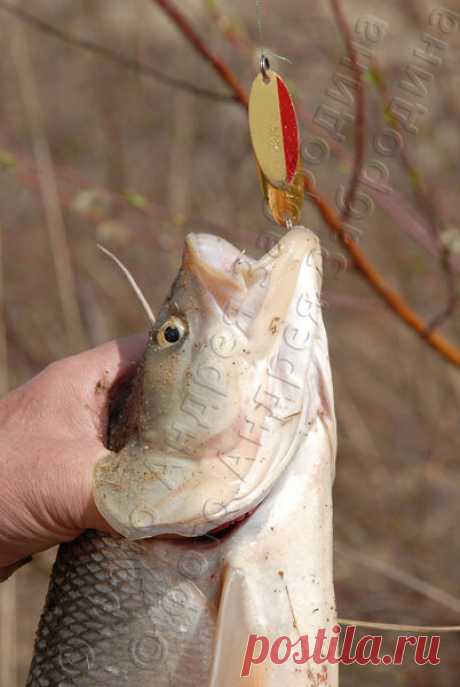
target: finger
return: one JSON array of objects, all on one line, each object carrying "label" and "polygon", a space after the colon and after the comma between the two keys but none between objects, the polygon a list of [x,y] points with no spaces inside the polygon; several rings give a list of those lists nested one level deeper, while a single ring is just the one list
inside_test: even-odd
[{"label": "finger", "polygon": [[[96,434],[102,444],[105,441],[109,402],[109,392],[118,381],[133,374],[147,344],[148,335],[144,333],[109,342],[93,349],[57,362],[51,366],[51,376],[48,380],[53,390],[52,397],[62,416],[66,417],[74,432],[93,433],[96,429]],[[64,414],[63,408],[67,409]]]},{"label": "finger", "polygon": [[148,333],[143,333],[112,341],[85,352],[69,358],[64,362],[77,374],[79,379],[84,380],[90,387],[97,383],[99,392],[106,391],[121,378],[135,368],[146,347],[148,339]]},{"label": "finger", "polygon": [[[101,516],[94,503],[92,495],[93,468],[96,462],[108,452],[106,446],[109,403],[109,392],[120,380],[134,372],[147,345],[148,334],[141,334],[113,341],[63,361],[62,382],[67,378],[66,389],[72,386],[76,392],[73,399],[73,405],[79,404],[79,427],[89,426],[91,433],[96,428],[95,442],[85,448],[84,456],[77,455],[77,469],[71,474],[69,492],[78,495],[76,508],[74,514],[76,526],[84,529],[91,528],[110,533],[115,533]],[[66,473],[69,479],[69,460],[66,464]],[[73,378],[69,386],[69,376]]]}]

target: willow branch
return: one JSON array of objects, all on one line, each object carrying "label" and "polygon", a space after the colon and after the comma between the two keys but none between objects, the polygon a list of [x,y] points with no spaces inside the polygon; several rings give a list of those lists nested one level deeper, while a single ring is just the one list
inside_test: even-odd
[{"label": "willow branch", "polygon": [[369,284],[379,296],[385,300],[387,304],[398,316],[402,320],[444,358],[455,364],[460,366],[460,350],[451,344],[442,336],[432,331],[431,327],[425,323],[410,307],[397,292],[393,291],[378,272],[368,260],[357,244],[350,238],[345,229],[342,222],[336,213],[314,188],[309,178],[305,177],[305,190],[316,205],[326,223],[337,235],[341,243],[352,258],[356,267]]},{"label": "willow branch", "polygon": [[170,87],[185,91],[197,96],[217,101],[232,101],[236,99],[231,95],[220,94],[194,85],[180,79],[166,75],[152,66],[142,63],[134,59],[126,57],[106,47],[92,41],[75,36],[53,26],[23,9],[4,1],[0,0],[0,9],[13,15],[24,23],[43,33],[58,39],[67,44],[86,51],[126,69],[133,71],[138,74],[152,78],[161,83]]},{"label": "willow branch", "polygon": [[451,318],[457,310],[460,299],[460,294],[457,286],[455,274],[451,264],[451,253],[448,249],[444,248],[441,253],[441,263],[445,276],[448,295],[447,296],[447,302],[441,312],[432,319],[429,326],[432,331],[436,330]]},{"label": "willow branch", "polygon": [[[345,249],[353,260],[358,270],[374,290],[400,319],[423,339],[442,357],[454,364],[460,366],[460,350],[451,344],[442,336],[432,331],[410,307],[397,292],[393,291],[378,272],[372,265],[358,246],[347,234],[342,221],[328,203],[313,187],[309,179],[305,176],[305,190],[316,205],[326,223],[332,231],[336,233]],[[162,8],[203,58],[213,66],[215,70],[233,91],[238,102],[247,109],[248,103],[248,97],[242,86],[230,68],[207,47],[182,13],[168,0],[151,0]]]},{"label": "willow branch", "polygon": [[349,220],[362,174],[364,160],[366,140],[366,106],[362,75],[362,71],[359,65],[358,56],[349,26],[343,11],[340,0],[331,0],[331,5],[338,25],[341,32],[355,77],[356,107],[355,146],[355,155],[350,184],[345,200],[344,209],[342,213],[342,221],[345,223]]},{"label": "willow branch", "polygon": [[234,22],[222,11],[216,2],[209,3],[208,1],[206,8],[211,19],[227,41],[234,47],[245,51],[252,50],[252,46],[246,33],[241,30],[240,25],[236,26]]},{"label": "willow branch", "polygon": [[248,97],[237,78],[225,63],[213,53],[207,47],[182,13],[168,0],[151,0],[161,7],[196,50],[206,61],[212,65],[215,71],[219,74],[222,79],[230,88],[234,94],[236,100],[246,107],[248,107]]}]

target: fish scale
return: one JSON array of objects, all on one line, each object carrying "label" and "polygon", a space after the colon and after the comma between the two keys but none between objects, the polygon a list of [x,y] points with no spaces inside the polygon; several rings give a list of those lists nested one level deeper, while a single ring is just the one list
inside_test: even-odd
[{"label": "fish scale", "polygon": [[[179,684],[185,687],[205,684],[209,677],[216,612],[203,591],[199,587],[200,582],[209,590],[216,582],[209,584],[209,576],[214,573],[210,562],[219,544],[202,547],[211,550],[208,558],[202,555],[203,569],[187,570],[185,555],[189,553],[187,545],[161,541],[138,544],[90,530],[71,543],[61,545],[54,567],[43,614],[40,623],[27,687],[77,687],[127,685],[168,687]],[[178,653],[177,641],[182,644]]]}]

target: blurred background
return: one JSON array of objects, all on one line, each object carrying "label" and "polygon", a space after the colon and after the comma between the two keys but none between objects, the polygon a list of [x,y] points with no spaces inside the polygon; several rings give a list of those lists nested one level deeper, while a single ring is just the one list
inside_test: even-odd
[{"label": "blurred background", "polygon": [[[119,271],[95,248],[98,241],[115,253],[131,269],[155,311],[161,303],[178,268],[184,236],[191,231],[208,231],[225,237],[253,255],[261,255],[265,239],[278,233],[264,212],[249,138],[246,111],[231,98],[227,87],[171,23],[154,0],[36,0],[32,3],[0,1],[0,383],[2,393],[24,382],[54,360],[113,338],[145,329],[148,322]],[[319,235],[327,251],[323,299],[331,353],[339,431],[335,508],[337,602],[340,617],[383,622],[435,625],[460,624],[459,542],[460,494],[459,371],[410,330],[365,282],[308,198],[301,219]],[[372,182],[361,184],[348,229],[385,280],[409,302],[415,311],[460,347],[460,318],[456,303],[460,280],[460,224],[458,216],[460,133],[460,15],[432,15],[437,3],[414,0],[343,0],[342,6],[362,64],[367,113],[364,176]],[[329,1],[264,0],[261,11],[264,47],[290,61],[270,57],[295,96],[303,137],[303,161],[322,194],[339,214],[351,174],[355,147],[353,78],[343,38]],[[54,554],[54,550],[38,557],[0,588],[0,687],[24,686]],[[205,42],[234,70],[247,92],[258,69],[260,41],[254,0],[185,0],[180,7]],[[439,667],[416,667],[410,656],[402,667],[343,667],[341,681],[345,687],[449,687],[458,683],[460,646],[458,634],[442,636]],[[339,115],[343,126],[337,139],[330,127]],[[460,0],[445,0],[451,11],[460,13]],[[386,642],[391,650],[394,634],[389,633]]]}]

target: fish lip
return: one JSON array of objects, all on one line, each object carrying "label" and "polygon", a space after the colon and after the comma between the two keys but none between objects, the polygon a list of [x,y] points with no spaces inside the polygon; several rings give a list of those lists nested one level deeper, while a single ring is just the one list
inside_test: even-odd
[{"label": "fish lip", "polygon": [[189,233],[185,238],[185,254],[188,259],[201,265],[205,264],[227,275],[234,275],[234,267],[240,257],[245,256],[245,261],[249,264],[257,264],[256,260],[247,256],[245,253],[228,241],[214,234],[198,233]]},{"label": "fish lip", "polygon": [[192,277],[198,286],[199,297],[206,309],[214,309],[216,305],[219,310],[224,311],[228,303],[235,298],[244,298],[247,288],[244,272],[235,268],[242,253],[235,246],[220,237],[210,234],[191,234],[186,235],[182,263],[182,272]]},{"label": "fish lip", "polygon": [[232,286],[234,288],[241,288],[245,285],[235,272],[234,267],[242,253],[232,244],[217,236],[210,234],[201,234],[189,233],[185,239],[185,247],[183,259],[183,266],[199,277],[205,277],[217,279]]}]

